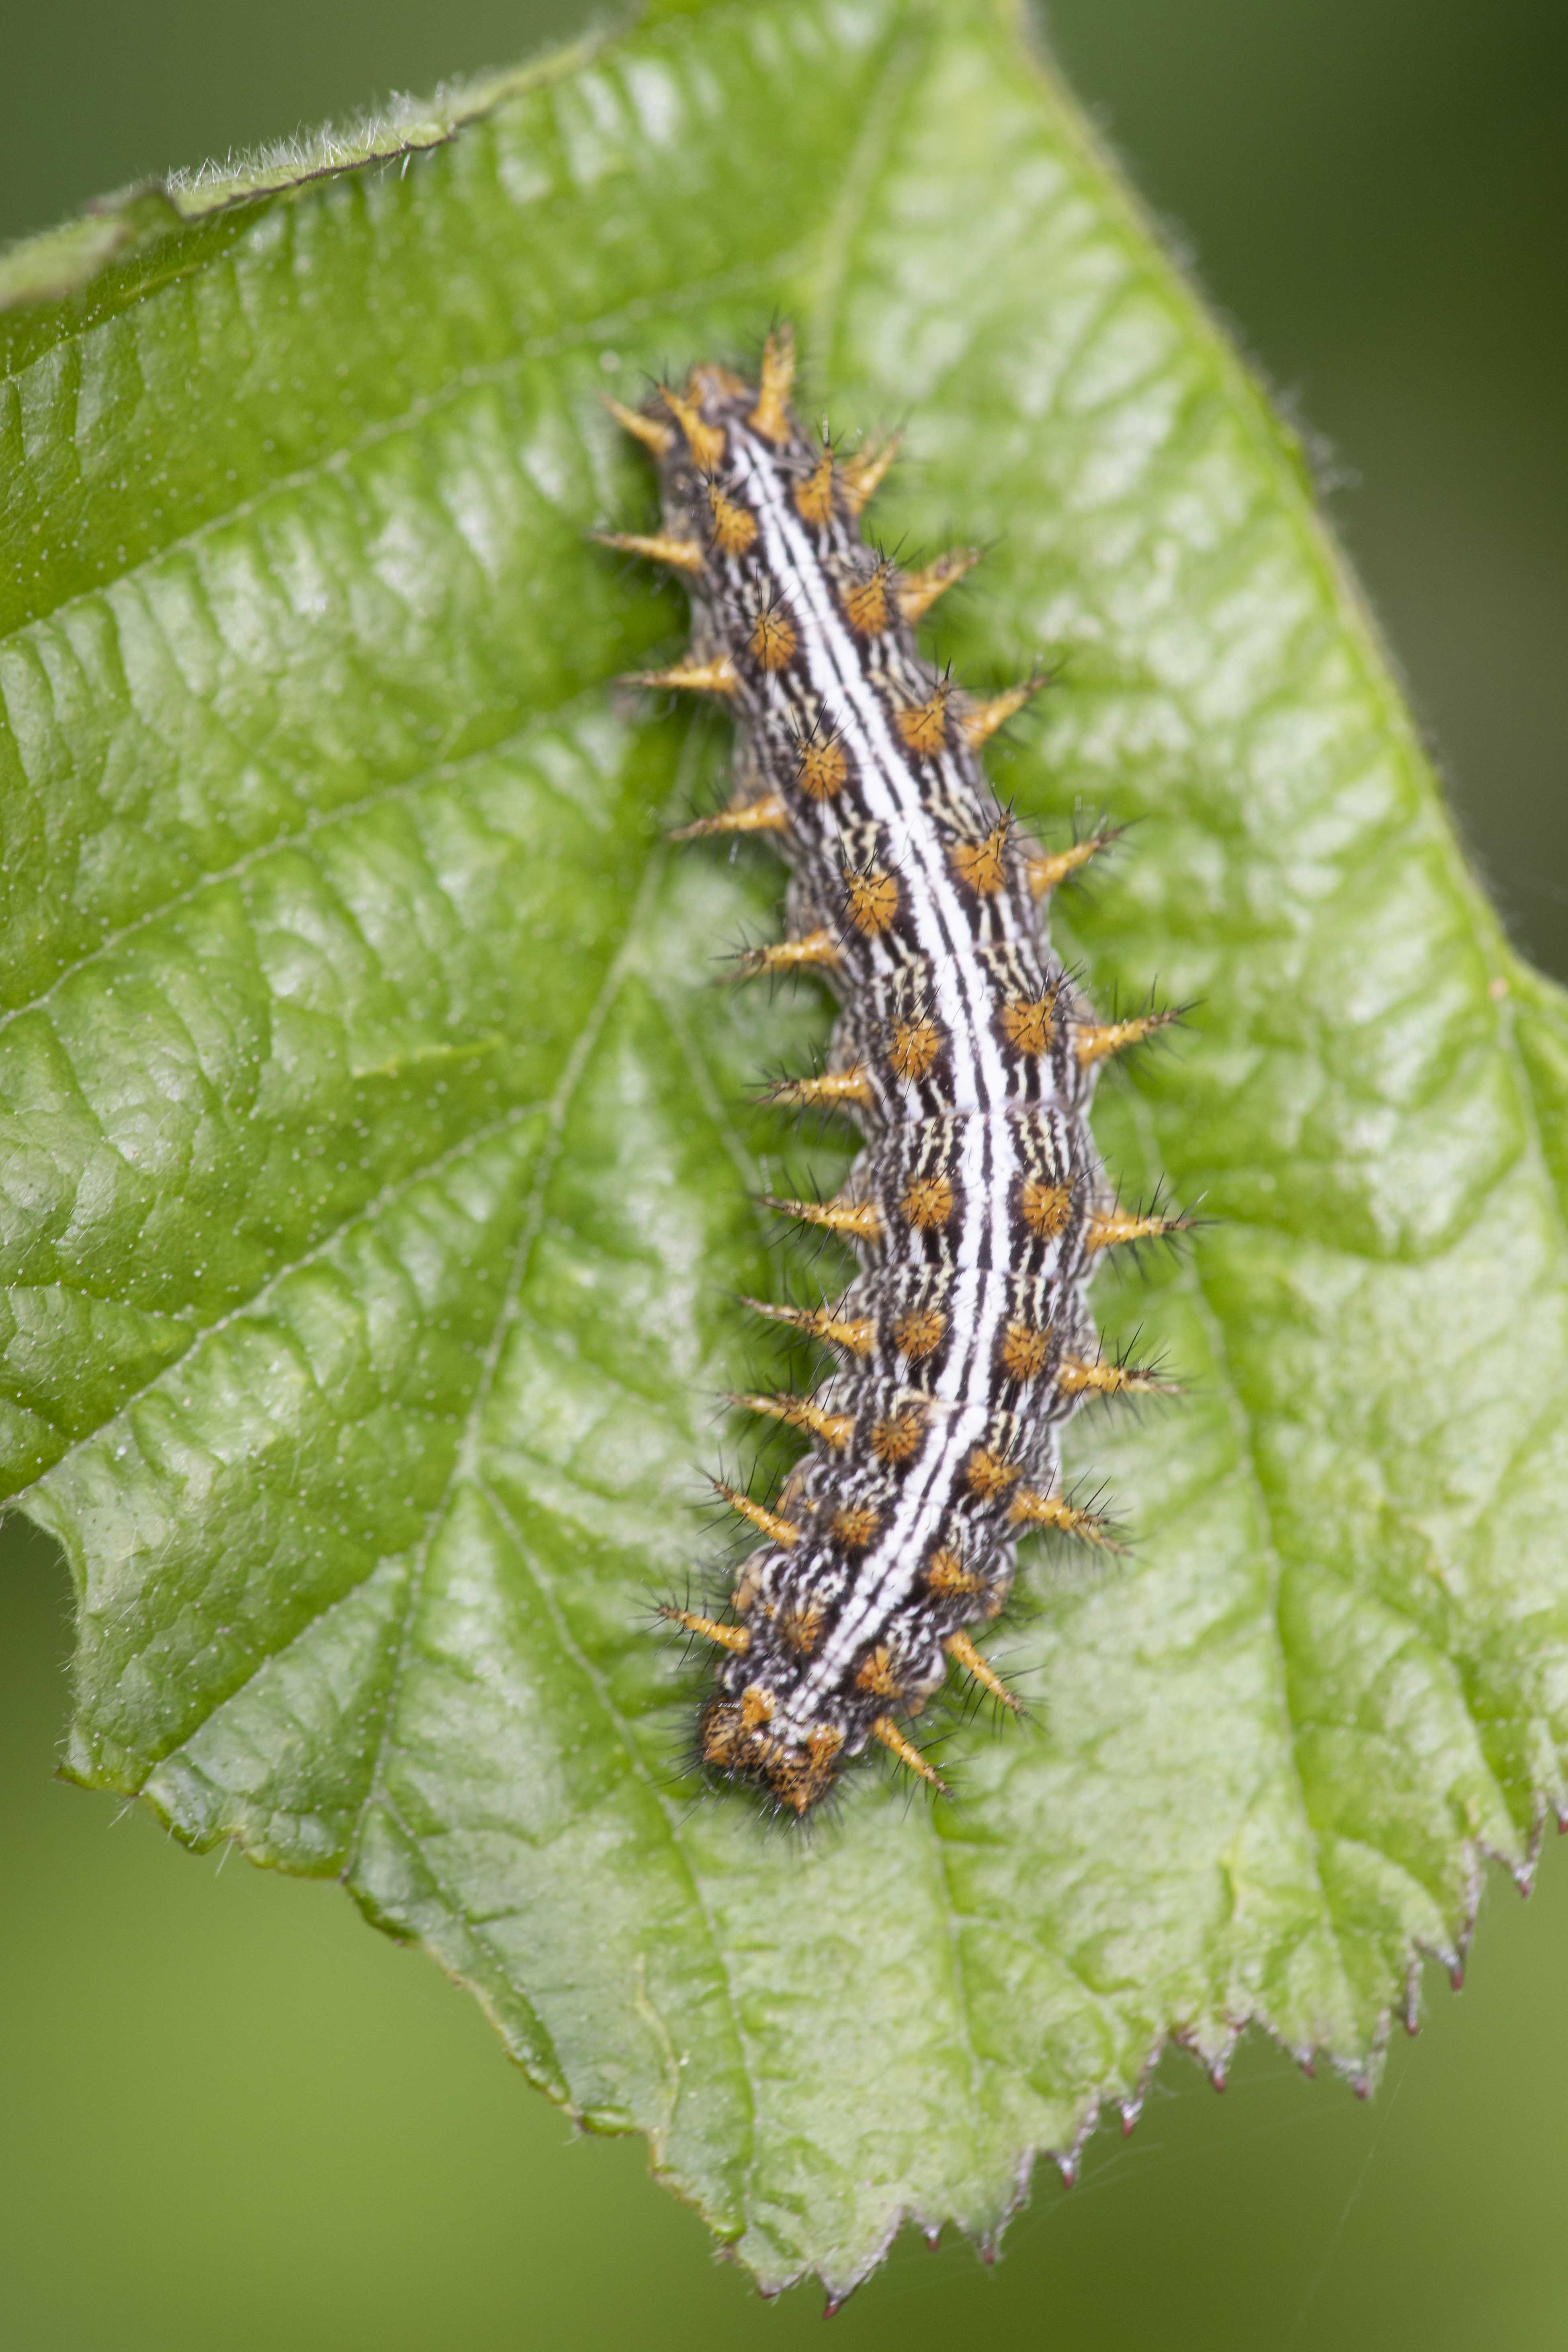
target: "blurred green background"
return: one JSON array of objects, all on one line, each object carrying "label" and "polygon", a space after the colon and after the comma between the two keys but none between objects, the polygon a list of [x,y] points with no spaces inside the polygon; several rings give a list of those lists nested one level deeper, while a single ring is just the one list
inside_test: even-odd
[{"label": "blurred green background", "polygon": [[[0,1543],[0,2352],[418,2352],[814,2343],[821,2298],[808,2287],[768,2308],[711,2256],[701,2226],[647,2181],[640,2145],[580,2140],[502,2060],[476,2005],[364,1927],[337,1890],[183,1854],[142,1812],[52,1781],[69,1641],[66,1578],[50,1549],[14,1522]],[[1568,978],[1568,9],[1554,0],[1058,0],[1048,23],[1055,50],[1293,415],[1321,437],[1331,502],[1442,761],[1460,823],[1523,948]],[[845,2352],[984,2328],[1012,2345],[1147,2348],[1554,2347],[1568,2339],[1568,2259],[1559,2213],[1568,2161],[1568,1863],[1549,1847],[1529,1906],[1494,1877],[1462,2000],[1433,1974],[1420,2039],[1398,2035],[1382,2092],[1368,2106],[1249,2042],[1222,2099],[1181,2056],[1167,2057],[1133,2138],[1101,2133],[1071,2194],[1044,2174],[990,2273],[961,2243],[906,2244],[834,2323]],[[99,190],[518,56],[587,19],[574,0],[273,0],[265,11],[187,0],[57,0],[0,19],[0,239],[47,224]]]}]

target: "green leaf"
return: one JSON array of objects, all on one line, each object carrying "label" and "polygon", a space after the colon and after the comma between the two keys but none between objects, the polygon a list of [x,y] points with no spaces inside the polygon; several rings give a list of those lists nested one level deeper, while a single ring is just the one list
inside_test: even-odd
[{"label": "green leaf", "polygon": [[[905,2215],[994,2237],[1039,2149],[1065,2153],[1175,2033],[1217,2070],[1247,2020],[1363,2076],[1425,1952],[1458,1964],[1487,1852],[1525,1874],[1546,1808],[1568,1806],[1568,1571],[1563,1562],[1568,1019],[1558,993],[1516,965],[1456,848],[1419,744],[1315,509],[1298,449],[1163,256],[1000,0],[755,0],[688,12],[496,86],[380,165],[149,198],[12,260],[4,382],[5,1275],[6,1488],[66,1546],[81,1598],[70,1771],[144,1796],[182,1838],[325,1875],[474,1987],[531,2077],[596,2127],[646,2131],[657,2167],[771,2288],[814,2267],[837,2293],[865,2273]],[[723,729],[647,713],[612,677],[682,635],[682,604],[586,544],[589,527],[648,516],[652,486],[598,405],[649,369],[749,348],[772,314],[792,315],[839,427],[907,420],[910,460],[878,512],[888,540],[928,546],[955,529],[994,551],[940,644],[982,686],[1047,653],[1058,681],[997,779],[1047,834],[1084,804],[1141,822],[1116,866],[1062,922],[1100,996],[1198,999],[1184,1045],[1104,1090],[1096,1127],[1129,1191],[1164,1172],[1210,1219],[1184,1260],[1100,1295],[1102,1321],[1165,1349],[1191,1394],[1137,1423],[1086,1419],[1074,1448],[1140,1532],[1133,1559],[1107,1574],[1041,1552],[1006,1660],[1032,1720],[957,1731],[963,1801],[931,1810],[863,1774],[833,1830],[790,1841],[679,1774],[692,1675],[649,1631],[647,1596],[713,1552],[693,1503],[721,1443],[711,1397],[760,1369],[731,1295],[781,1279],[748,1195],[790,1141],[745,1090],[824,1034],[821,1003],[714,988],[715,950],[775,919],[777,867],[660,846],[662,826],[721,779]]]}]

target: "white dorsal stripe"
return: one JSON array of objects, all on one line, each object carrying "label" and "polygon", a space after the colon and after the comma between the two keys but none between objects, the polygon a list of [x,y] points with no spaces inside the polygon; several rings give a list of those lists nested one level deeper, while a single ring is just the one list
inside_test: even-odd
[{"label": "white dorsal stripe", "polygon": [[1007,1075],[992,1026],[992,992],[952,869],[947,848],[923,804],[911,756],[897,738],[869,679],[807,530],[791,509],[786,485],[759,446],[738,428],[733,435],[737,457],[760,528],[763,558],[774,578],[787,581],[807,676],[858,766],[863,805],[898,846],[900,884],[910,893],[910,926],[928,964],[938,1009],[951,1039],[955,1108],[966,1114],[961,1152],[963,1224],[954,1251],[961,1276],[952,1288],[946,1359],[936,1392],[952,1410],[932,1421],[921,1454],[907,1474],[895,1508],[863,1559],[838,1622],[798,1687],[790,1713],[804,1725],[892,1610],[913,1591],[970,1449],[984,1436],[990,1415],[991,1368],[1005,1304],[1005,1282],[979,1277],[982,1261],[1005,1270],[1012,1252],[1009,1204],[1016,1164],[1008,1111]]}]

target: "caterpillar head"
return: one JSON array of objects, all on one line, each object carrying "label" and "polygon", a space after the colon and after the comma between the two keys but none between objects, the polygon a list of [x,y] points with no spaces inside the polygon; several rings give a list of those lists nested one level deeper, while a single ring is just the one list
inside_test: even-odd
[{"label": "caterpillar head", "polygon": [[771,1794],[779,1809],[802,1817],[821,1801],[835,1781],[845,1740],[843,1730],[824,1721],[804,1728],[774,1728],[775,1700],[765,1685],[752,1681],[737,1696],[721,1689],[704,1706],[698,1729],[702,1761],[729,1777],[756,1782]]}]

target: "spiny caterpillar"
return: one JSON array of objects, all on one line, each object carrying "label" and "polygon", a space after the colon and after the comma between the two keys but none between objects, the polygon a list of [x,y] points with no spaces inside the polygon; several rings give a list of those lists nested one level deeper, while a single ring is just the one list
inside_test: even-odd
[{"label": "spiny caterpillar", "polygon": [[689,583],[694,621],[687,657],[631,682],[719,697],[740,724],[732,801],[676,836],[765,835],[790,864],[787,938],[742,958],[745,973],[819,973],[841,1003],[824,1072],[773,1088],[774,1101],[847,1113],[867,1139],[840,1195],[827,1202],[768,1199],[770,1208],[846,1238],[863,1270],[837,1303],[809,1309],[747,1301],[829,1349],[839,1366],[815,1395],[756,1394],[736,1401],[806,1433],[811,1443],[771,1508],[721,1484],[718,1490],[763,1538],[740,1569],[729,1621],[671,1606],[663,1612],[721,1654],[698,1728],[700,1758],[721,1774],[761,1785],[776,1810],[804,1816],[872,1739],[939,1790],[945,1785],[904,1729],[956,1664],[1010,1708],[1015,1701],[965,1630],[997,1614],[1011,1589],[1017,1537],[1037,1527],[1104,1545],[1104,1522],[1060,1494],[1058,1431],[1083,1398],[1157,1387],[1152,1373],[1103,1359],[1084,1296],[1099,1252],[1175,1230],[1182,1219],[1119,1209],[1086,1124],[1099,1067],[1173,1015],[1100,1023],[1041,937],[1040,903],[1112,836],[1103,830],[1047,856],[998,807],[977,759],[981,745],[1037,690],[1038,677],[986,700],[969,698],[916,652],[914,624],[977,559],[968,547],[903,572],[859,538],[858,520],[893,458],[893,440],[845,460],[802,432],[791,409],[794,341],[786,330],[767,339],[757,385],[711,363],[635,409],[607,404],[658,462],[664,515],[657,534],[602,533],[605,544],[671,566]]}]

